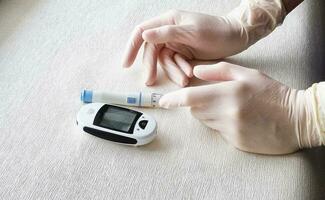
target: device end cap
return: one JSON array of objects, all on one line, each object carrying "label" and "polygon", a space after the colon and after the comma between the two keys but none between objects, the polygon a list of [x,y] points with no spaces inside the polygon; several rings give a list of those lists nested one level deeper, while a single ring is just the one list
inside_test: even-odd
[{"label": "device end cap", "polygon": [[81,95],[80,98],[83,103],[92,103],[92,98],[93,94],[92,90],[88,90],[84,89],[85,90],[81,91]]}]

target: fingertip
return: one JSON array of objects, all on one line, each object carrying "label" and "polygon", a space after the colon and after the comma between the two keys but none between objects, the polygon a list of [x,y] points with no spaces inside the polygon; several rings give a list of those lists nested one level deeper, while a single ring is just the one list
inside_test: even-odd
[{"label": "fingertip", "polygon": [[147,42],[152,42],[152,39],[154,35],[154,31],[152,30],[145,30],[142,34],[142,39]]},{"label": "fingertip", "polygon": [[130,47],[126,47],[128,48],[126,49],[122,58],[122,63],[121,63],[123,68],[129,68],[133,63],[135,59],[137,52],[133,52],[131,48]]},{"label": "fingertip", "polygon": [[156,80],[154,76],[149,76],[146,81],[146,83],[145,81],[146,86],[151,86],[155,84]]},{"label": "fingertip", "polygon": [[189,80],[187,76],[185,74],[181,74],[181,77],[179,77],[169,76],[169,79],[173,82],[179,86],[183,88],[184,87],[185,87],[189,84]]},{"label": "fingertip", "polygon": [[198,66],[195,66],[193,70],[193,74],[194,76],[199,78],[201,74],[203,68],[207,66],[200,65],[196,65]]},{"label": "fingertip", "polygon": [[188,85],[189,83],[189,79],[188,78],[184,78],[180,83],[179,85],[182,87],[184,87]]},{"label": "fingertip", "polygon": [[170,108],[170,104],[168,103],[168,99],[167,101],[165,97],[164,99],[164,96],[160,98],[159,102],[159,106],[160,108],[169,109]]},{"label": "fingertip", "polygon": [[144,30],[146,31],[142,32],[141,36],[144,41],[147,41],[148,36],[147,35],[148,30]]},{"label": "fingertip", "polygon": [[185,56],[180,55],[179,53],[175,53],[174,58],[175,63],[176,63],[188,78],[192,78],[193,76],[193,68],[190,64],[184,57]]},{"label": "fingertip", "polygon": [[193,76],[193,70],[191,69],[185,69],[187,70],[183,69],[182,69],[184,73],[188,78],[192,78]]},{"label": "fingertip", "polygon": [[145,84],[146,86],[150,86],[154,85],[154,81],[146,81]]},{"label": "fingertip", "polygon": [[129,68],[130,67],[130,63],[126,62],[123,62],[122,65],[123,68]]},{"label": "fingertip", "polygon": [[194,70],[192,70],[188,72],[187,76],[190,78],[192,78],[194,76],[193,71]]}]

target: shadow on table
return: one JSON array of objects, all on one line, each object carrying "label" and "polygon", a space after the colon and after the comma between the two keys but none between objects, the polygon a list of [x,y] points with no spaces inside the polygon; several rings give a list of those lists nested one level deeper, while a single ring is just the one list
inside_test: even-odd
[{"label": "shadow on table", "polygon": [[163,151],[167,150],[165,145],[164,145],[159,137],[157,138],[156,138],[150,143],[143,146],[139,146],[138,149],[142,151]]},{"label": "shadow on table", "polygon": [[[325,81],[325,12],[325,1],[314,1],[309,3],[312,8],[312,12],[310,16],[309,23],[313,26],[318,27],[315,32],[308,30],[308,42],[310,42],[312,47],[310,50],[309,66],[313,69],[311,74],[308,78],[310,83]],[[310,170],[312,170],[313,177],[312,178],[312,188],[311,199],[325,199],[325,148],[317,148],[310,150],[306,151],[303,155],[304,157],[310,165]]]},{"label": "shadow on table", "polygon": [[308,167],[311,172],[310,182],[310,186],[307,181],[305,187],[310,187],[310,190],[309,199],[317,200],[321,200],[325,199],[325,149],[324,147],[321,147],[317,148],[306,150],[302,153],[302,155]]},{"label": "shadow on table", "polygon": [[309,17],[308,23],[310,23],[312,27],[317,27],[317,28],[313,30],[317,30],[316,32],[311,30],[307,30],[308,36],[308,41],[311,45],[313,48],[310,49],[311,52],[307,52],[310,54],[309,65],[309,66],[313,68],[310,78],[309,82],[316,82],[325,81],[325,12],[324,14],[325,8],[325,1],[312,1],[308,4],[311,8],[312,12]]},{"label": "shadow on table", "polygon": [[13,32],[17,31],[17,27],[23,22],[27,14],[32,11],[32,10],[39,1],[40,0],[22,0],[24,1],[16,0],[0,0],[0,25],[2,25],[2,27],[0,27],[0,46],[2,42],[2,41],[6,40]]}]

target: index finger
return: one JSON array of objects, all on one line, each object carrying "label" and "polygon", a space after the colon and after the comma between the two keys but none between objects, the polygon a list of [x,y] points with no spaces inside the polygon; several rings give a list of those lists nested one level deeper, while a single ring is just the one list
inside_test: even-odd
[{"label": "index finger", "polygon": [[137,55],[140,48],[144,41],[142,37],[142,33],[146,30],[166,25],[172,25],[174,24],[173,15],[169,12],[166,13],[160,16],[155,17],[140,24],[136,26],[134,30],[133,30],[130,38],[128,42],[126,47],[126,51],[123,60],[123,66],[126,67],[130,67],[133,63]]},{"label": "index finger", "polygon": [[201,105],[205,103],[213,98],[220,96],[224,94],[224,92],[222,84],[209,84],[211,85],[198,86],[194,87],[190,87],[182,89],[163,95],[159,101],[159,103],[160,107],[167,108],[167,109],[171,108],[182,107],[196,107]]}]

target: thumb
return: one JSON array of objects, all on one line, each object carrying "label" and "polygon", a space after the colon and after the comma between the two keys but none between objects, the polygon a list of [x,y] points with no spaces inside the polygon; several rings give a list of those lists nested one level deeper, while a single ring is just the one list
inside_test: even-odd
[{"label": "thumb", "polygon": [[223,81],[240,80],[246,78],[250,73],[251,69],[246,68],[241,66],[225,62],[219,62],[219,63],[212,65],[199,65],[194,68],[193,72],[194,76],[202,80],[211,81]]},{"label": "thumb", "polygon": [[185,30],[185,26],[179,25],[165,25],[160,27],[147,30],[145,30],[142,34],[142,38],[147,42],[157,44],[165,43],[169,42],[173,42],[182,43],[184,37],[183,34],[185,33],[184,28]]}]

